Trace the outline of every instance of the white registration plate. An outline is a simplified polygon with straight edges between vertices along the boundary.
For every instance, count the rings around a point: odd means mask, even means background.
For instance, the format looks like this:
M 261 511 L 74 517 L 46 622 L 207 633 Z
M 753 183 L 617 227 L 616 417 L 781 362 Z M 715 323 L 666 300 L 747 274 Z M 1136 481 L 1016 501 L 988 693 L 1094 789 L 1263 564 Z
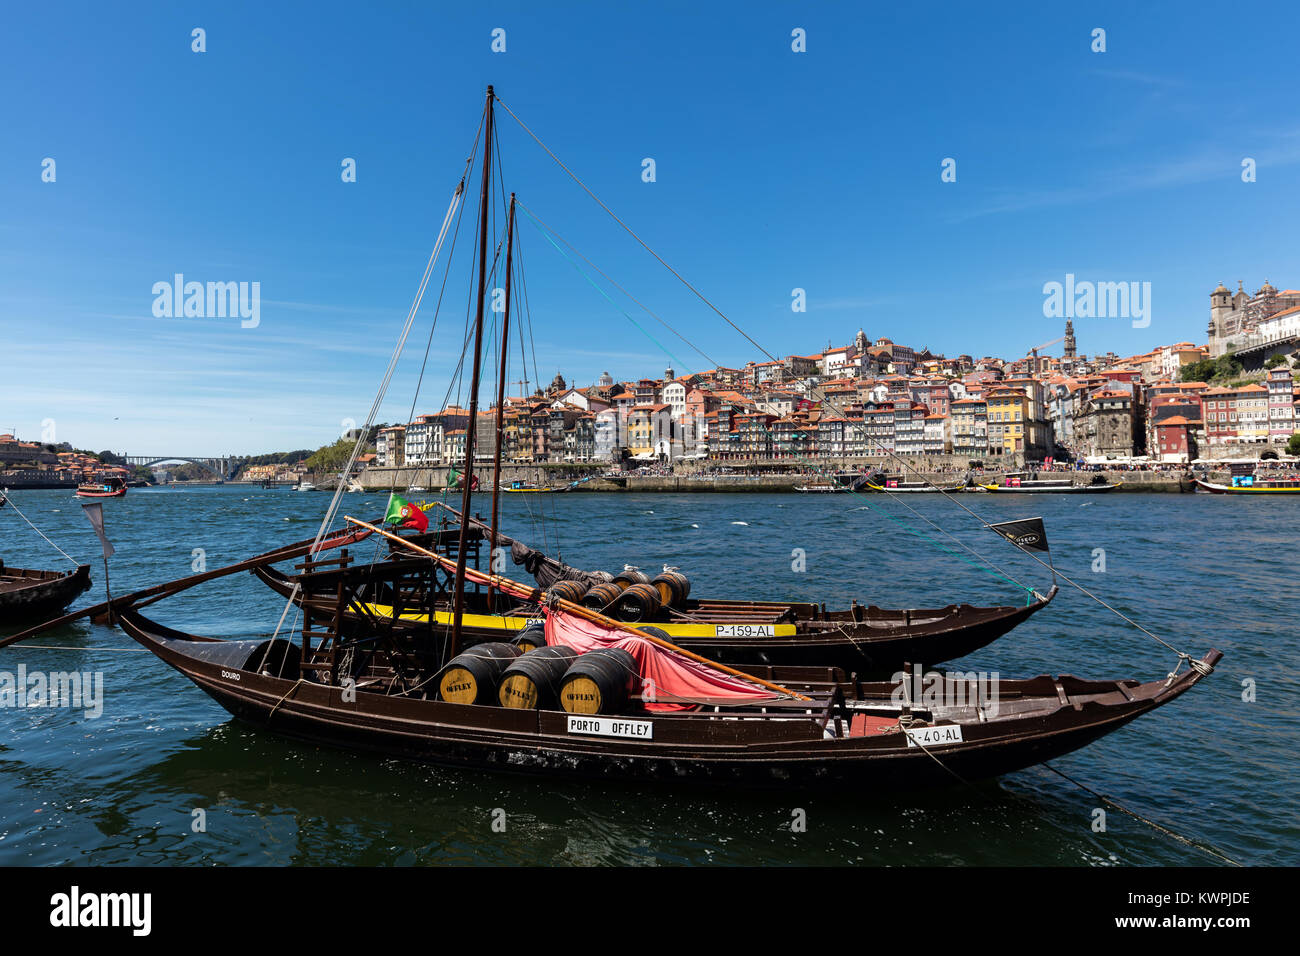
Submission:
M 716 625 L 715 630 L 716 637 L 742 638 L 759 637 L 770 637 L 775 636 L 775 627 L 771 625 L 747 624 L 730 624 L 728 625 Z
M 922 746 L 926 747 L 941 746 L 960 743 L 964 742 L 961 725 L 944 725 L 942 726 L 906 729 L 909 747 Z
M 568 715 L 567 733 L 640 739 L 653 739 L 653 723 L 648 721 L 615 719 L 611 718 Z

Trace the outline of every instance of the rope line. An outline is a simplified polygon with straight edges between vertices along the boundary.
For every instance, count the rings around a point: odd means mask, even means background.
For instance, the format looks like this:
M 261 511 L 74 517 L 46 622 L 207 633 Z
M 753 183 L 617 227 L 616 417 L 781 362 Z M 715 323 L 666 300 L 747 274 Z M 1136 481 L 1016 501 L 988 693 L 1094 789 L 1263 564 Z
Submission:
M 80 563 L 60 548 L 39 529 L 18 507 L 13 501 L 10 495 L 9 489 L 6 488 L 0 497 L 6 503 L 43 539 L 53 548 L 65 557 L 76 567 L 80 567 Z
M 1125 807 L 1106 795 L 1100 793 L 1074 779 L 1067 774 L 1044 761 L 1040 766 L 1056 774 L 1075 786 L 1125 814 L 1184 844 L 1202 851 L 1231 865 L 1240 867 L 1242 864 L 1210 846 L 1198 842 L 1184 836 L 1159 823 Z
M 727 316 L 706 296 L 693 285 L 652 248 L 584 183 L 498 96 L 496 100 L 538 146 L 631 237 L 705 305 L 772 362 L 779 360 Z M 867 437 L 903 469 L 914 475 L 991 530 L 991 523 L 938 485 L 891 449 L 887 448 L 872 435 Z M 1071 579 L 1062 576 L 1064 580 L 1162 645 L 1179 655 L 1180 659 L 1192 660 L 1191 656 L 1180 651 L 1118 611 Z M 842 415 L 845 411 L 825 396 L 822 403 Z M 896 497 L 886 489 L 885 493 Z

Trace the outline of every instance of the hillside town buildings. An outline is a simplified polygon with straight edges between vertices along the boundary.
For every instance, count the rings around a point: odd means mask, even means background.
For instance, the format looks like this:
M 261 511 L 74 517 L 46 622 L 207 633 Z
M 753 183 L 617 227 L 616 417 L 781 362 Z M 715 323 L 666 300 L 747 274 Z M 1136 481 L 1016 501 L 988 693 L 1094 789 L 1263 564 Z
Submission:
M 1072 320 L 1066 322 L 1062 357 L 1032 354 L 1013 360 L 965 355 L 952 359 L 859 331 L 847 345 L 828 344 L 821 352 L 679 375 L 669 367 L 661 377 L 619 381 L 606 372 L 590 387 L 570 386 L 559 374 L 548 387 L 479 413 L 476 459 L 491 460 L 499 419 L 503 461 L 516 463 L 725 462 L 872 461 L 896 454 L 1021 463 L 1053 459 L 1189 461 L 1201 455 L 1287 443 L 1298 425 L 1295 365 L 1300 367 L 1300 290 L 1277 290 L 1267 282 L 1253 295 L 1219 286 L 1211 294 L 1208 345 L 1180 341 L 1133 356 L 1079 354 Z M 469 412 L 453 406 L 380 431 L 375 460 L 385 466 L 456 463 L 463 450 Z M 1240 382 L 1228 385 L 1181 381 L 1184 367 L 1240 348 L 1260 349 L 1259 364 L 1279 355 Z

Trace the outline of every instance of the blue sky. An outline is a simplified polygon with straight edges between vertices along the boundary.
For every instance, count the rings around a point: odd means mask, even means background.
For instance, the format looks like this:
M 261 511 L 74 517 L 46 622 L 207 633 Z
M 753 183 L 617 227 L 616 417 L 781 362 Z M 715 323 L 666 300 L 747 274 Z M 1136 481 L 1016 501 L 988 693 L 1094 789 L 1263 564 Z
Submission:
M 1178 340 L 1204 341 L 1209 292 L 1218 281 L 1295 287 L 1300 121 L 1294 74 L 1295 5 L 1150 4 L 546 3 L 456 5 L 416 3 L 8 4 L 0 24 L 0 344 L 0 429 L 36 439 L 50 418 L 60 441 L 139 454 L 254 453 L 330 442 L 345 419 L 363 420 L 473 139 L 487 83 L 622 217 L 773 354 L 809 353 L 858 331 L 944 352 L 1016 356 L 1062 333 L 1042 312 L 1044 283 L 1065 278 L 1152 283 L 1152 324 L 1142 330 L 1119 318 L 1076 321 L 1081 351 L 1128 354 Z M 632 242 L 499 110 L 504 183 L 585 254 L 718 361 L 735 366 L 760 357 Z M 622 379 L 661 373 L 667 357 L 525 224 L 521 236 L 538 373 L 588 385 L 605 369 Z M 152 285 L 178 273 L 197 281 L 260 281 L 259 327 L 224 318 L 155 318 Z M 464 329 L 470 237 L 463 233 L 418 410 L 440 404 Z M 432 313 L 432 293 L 380 419 L 406 419 Z M 677 340 L 661 336 L 681 371 L 707 367 Z M 357 182 L 341 182 L 342 158 L 356 158 Z M 790 311 L 794 287 L 807 290 L 808 312 Z M 1241 182 L 1242 158 L 1257 160 L 1257 182 Z M 793 28 L 807 30 L 807 53 L 791 52 Z M 191 52 L 192 28 L 206 30 L 207 53 Z M 957 160 L 957 182 L 940 182 L 945 157 Z M 642 158 L 655 159 L 657 182 L 641 182 Z M 506 30 L 506 53 L 491 52 L 492 29 Z M 1106 53 L 1090 50 L 1095 27 L 1106 29 Z M 56 160 L 56 182 L 40 180 L 45 157 Z

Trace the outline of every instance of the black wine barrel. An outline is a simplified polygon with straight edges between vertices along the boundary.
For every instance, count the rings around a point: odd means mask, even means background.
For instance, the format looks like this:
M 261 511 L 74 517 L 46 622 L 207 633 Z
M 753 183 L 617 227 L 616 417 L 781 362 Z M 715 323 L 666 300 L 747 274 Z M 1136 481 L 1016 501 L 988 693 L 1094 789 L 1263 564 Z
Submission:
M 565 580 L 554 583 L 549 590 L 551 595 L 578 604 L 589 589 L 587 584 L 574 580 Z
M 516 634 L 511 643 L 525 653 L 546 646 L 546 641 L 544 625 L 537 623 L 528 625 Z
M 559 645 L 544 647 L 523 655 L 512 662 L 503 673 L 497 697 L 502 707 L 515 709 L 554 709 L 558 702 L 560 685 L 568 669 L 579 655 L 572 648 Z
M 654 578 L 651 583 L 659 593 L 662 603 L 666 606 L 677 608 L 683 606 L 690 593 L 690 581 L 686 576 L 678 572 L 664 572 Z
M 650 580 L 649 576 L 638 570 L 624 570 L 613 577 L 613 583 L 622 583 L 625 587 L 637 584 L 648 584 Z
M 603 612 L 618 600 L 623 591 L 623 587 L 614 583 L 610 583 L 595 586 L 586 593 L 582 600 L 583 605 L 592 610 Z
M 620 595 L 614 606 L 614 616 L 623 621 L 634 623 L 654 620 L 658 613 L 662 604 L 659 592 L 654 586 L 646 583 L 632 585 Z
M 451 660 L 444 670 L 439 685 L 440 698 L 448 702 L 464 704 L 494 704 L 497 699 L 496 692 L 502 674 L 513 660 L 522 654 L 522 650 L 515 645 L 499 642 L 489 642 L 473 646 Z
M 626 707 L 631 689 L 639 679 L 636 659 L 627 651 L 616 648 L 602 648 L 582 654 L 568 668 L 561 681 L 559 693 L 560 704 L 565 712 L 579 714 L 618 714 Z

